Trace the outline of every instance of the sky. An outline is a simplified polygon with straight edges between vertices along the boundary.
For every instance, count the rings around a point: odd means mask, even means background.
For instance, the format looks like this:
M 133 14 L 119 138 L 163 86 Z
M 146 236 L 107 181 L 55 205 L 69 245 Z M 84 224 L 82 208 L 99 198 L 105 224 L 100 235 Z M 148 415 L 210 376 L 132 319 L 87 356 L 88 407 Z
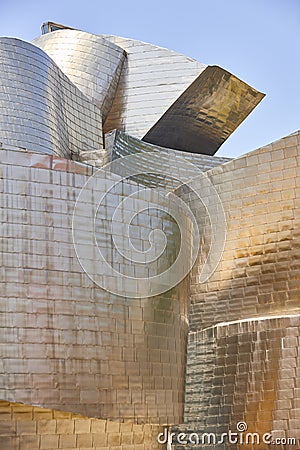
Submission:
M 267 144 L 300 129 L 300 0 L 150 0 L 105 0 L 45 0 L 0 0 L 0 36 L 11 36 L 30 41 L 39 35 L 42 22 L 53 21 L 96 34 L 113 34 L 140 40 L 177 51 L 209 65 L 218 65 L 229 71 L 266 95 L 262 101 L 220 148 L 217 155 L 222 156 L 236 157 Z

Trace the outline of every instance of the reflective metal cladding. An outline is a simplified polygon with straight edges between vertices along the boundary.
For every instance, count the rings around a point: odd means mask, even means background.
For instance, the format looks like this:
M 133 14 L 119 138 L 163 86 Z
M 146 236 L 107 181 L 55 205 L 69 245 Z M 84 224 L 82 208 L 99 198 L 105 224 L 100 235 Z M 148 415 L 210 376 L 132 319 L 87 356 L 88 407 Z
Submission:
M 103 122 L 111 108 L 123 64 L 126 57 L 125 51 L 102 37 L 81 31 L 68 29 L 46 34 L 34 40 L 33 44 L 39 47 L 52 58 L 57 65 L 82 92 L 94 103 L 100 108 Z
M 260 101 L 264 95 L 260 93 L 228 72 L 216 66 L 208 66 L 172 105 L 159 120 L 147 133 L 142 139 L 148 142 L 180 150 L 187 150 L 191 152 L 213 155 L 222 144 Z
M 178 53 L 143 42 L 111 35 L 95 35 L 50 22 L 43 24 L 43 35 L 30 43 L 14 38 L 0 38 L 0 137 L 1 281 L 0 448 L 7 450 L 69 449 L 156 450 L 164 448 L 158 441 L 158 435 L 164 436 L 166 427 L 173 432 L 174 449 L 198 448 L 228 450 L 231 444 L 216 441 L 220 435 L 243 425 L 243 430 L 277 439 L 296 439 L 300 443 L 299 344 L 300 335 L 299 226 L 299 184 L 300 132 L 296 133 L 234 160 L 213 154 L 265 96 L 221 67 L 206 65 Z M 182 435 L 209 435 L 216 443 L 199 442 L 199 447 L 182 444 Z M 238 448 L 267 449 L 271 445 L 263 442 L 245 445 L 240 441 Z
M 77 158 L 80 152 L 86 150 L 97 150 L 103 148 L 101 113 L 82 93 L 57 66 L 47 54 L 30 43 L 12 38 L 0 38 L 0 62 L 1 66 L 0 81 L 0 141 L 18 147 L 27 148 L 34 151 L 45 153 L 52 153 L 69 158 Z

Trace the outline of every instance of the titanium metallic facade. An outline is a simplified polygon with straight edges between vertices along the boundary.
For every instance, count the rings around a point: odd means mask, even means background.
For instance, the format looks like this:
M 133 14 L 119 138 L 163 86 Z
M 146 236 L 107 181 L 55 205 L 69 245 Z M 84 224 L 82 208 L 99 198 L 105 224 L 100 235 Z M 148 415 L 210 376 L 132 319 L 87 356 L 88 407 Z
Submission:
M 34 40 L 33 43 L 40 48 L 52 58 L 57 65 L 69 78 L 100 110 L 104 122 L 111 108 L 123 64 L 127 54 L 120 48 L 102 37 L 75 30 L 60 30 L 54 33 L 48 33 Z
M 264 95 L 218 66 L 208 66 L 166 49 L 125 38 L 103 35 L 98 36 L 54 24 L 43 24 L 45 34 L 31 44 L 14 38 L 0 38 L 0 149 L 1 273 L 0 450 L 74 449 L 157 450 L 167 447 L 157 442 L 157 435 L 167 426 L 175 432 L 222 433 L 244 420 L 250 431 L 300 439 L 299 348 L 300 338 L 299 187 L 300 134 L 296 133 L 234 160 L 211 156 L 260 101 Z M 138 154 L 145 163 L 155 153 L 160 159 L 150 174 L 141 163 L 139 174 L 121 181 L 119 187 L 110 191 L 106 205 L 97 211 L 102 225 L 96 237 L 108 261 L 132 277 L 143 277 L 146 273 L 118 254 L 112 243 L 110 228 L 114 211 L 119 204 L 138 189 L 161 188 L 178 195 L 194 212 L 202 233 L 200 252 L 192 271 L 180 283 L 159 295 L 133 299 L 125 289 L 121 296 L 112 294 L 92 281 L 78 260 L 73 241 L 72 221 L 75 204 L 81 189 L 97 169 L 113 161 L 128 161 L 125 156 Z M 194 193 L 179 184 L 182 160 L 206 173 L 221 198 L 227 225 L 227 238 L 219 264 L 209 279 L 202 283 L 203 260 L 209 253 L 212 229 L 218 229 L 218 205 L 199 181 L 195 180 Z M 149 278 L 176 259 L 181 238 L 176 222 L 160 210 L 150 210 L 132 222 L 132 241 L 142 249 L 147 247 L 151 230 L 158 229 L 165 233 L 167 245 L 159 263 L 153 262 L 146 267 Z M 252 446 L 183 446 L 174 442 L 176 450 L 202 448 L 228 449 L 239 448 L 268 449 L 268 445 Z M 207 217 L 205 200 L 216 213 L 211 222 Z M 80 232 L 84 239 L 87 218 L 82 215 Z M 192 224 L 186 219 L 186 235 L 192 240 Z M 119 220 L 115 228 L 122 230 L 123 221 Z M 112 278 L 107 281 L 113 285 L 118 282 Z
M 88 100 L 56 65 L 46 53 L 31 44 L 14 38 L 0 38 L 0 62 L 1 66 L 0 87 L 0 140 L 10 145 L 29 149 L 37 152 L 55 154 L 69 158 L 78 159 L 81 151 L 103 149 L 101 113 L 98 108 L 91 104 Z
M 176 432 L 187 430 L 201 434 L 213 432 L 219 435 L 229 429 L 236 432 L 236 424 L 241 421 L 247 422 L 249 432 L 268 433 L 274 429 L 273 437 L 300 439 L 299 391 L 300 295 L 299 249 L 300 227 L 299 193 L 300 132 L 298 132 L 262 148 L 210 170 L 209 174 L 220 194 L 227 219 L 227 238 L 222 258 L 217 269 L 207 283 L 198 284 L 199 270 L 202 264 L 200 260 L 195 265 L 191 273 L 191 304 L 189 317 L 190 327 L 188 342 L 184 423 Z M 199 448 L 233 449 L 238 446 L 227 444 L 219 445 L 203 445 Z M 256 444 L 237 447 L 256 449 L 270 447 Z M 177 445 L 178 450 L 196 447 Z M 278 447 L 293 449 L 294 445 Z
M 91 282 L 77 260 L 72 238 L 72 216 L 79 191 L 92 173 L 93 168 L 52 156 L 16 150 L 1 149 L 2 163 L 6 181 L 5 193 L 2 197 L 2 207 L 9 206 L 3 213 L 2 248 L 6 267 L 2 285 L 3 293 L 8 302 L 4 319 L 6 331 L 2 339 L 5 352 L 3 371 L 7 380 L 7 388 L 2 399 L 81 414 L 86 416 L 146 423 L 178 423 L 182 415 L 183 398 L 185 349 L 187 332 L 187 310 L 186 281 L 172 291 L 157 298 L 140 300 L 114 296 L 100 289 Z M 111 205 L 120 203 L 120 193 L 114 191 L 110 198 Z M 109 236 L 103 238 L 103 245 L 108 254 L 111 246 Z M 151 219 L 156 223 L 160 222 L 159 212 L 155 212 Z M 18 308 L 13 314 L 9 314 L 10 308 Z M 123 189 L 132 190 L 129 182 Z M 131 265 L 126 265 L 125 270 L 131 271 Z M 110 210 L 102 212 L 109 217 Z
M 127 59 L 123 67 L 117 92 L 112 108 L 104 125 L 105 132 L 115 129 L 119 129 L 131 135 L 160 146 L 197 153 L 213 154 L 262 99 L 264 95 L 249 86 L 220 67 L 208 66 L 185 56 L 169 50 L 141 42 L 119 37 L 104 35 L 105 38 L 125 49 L 127 53 Z

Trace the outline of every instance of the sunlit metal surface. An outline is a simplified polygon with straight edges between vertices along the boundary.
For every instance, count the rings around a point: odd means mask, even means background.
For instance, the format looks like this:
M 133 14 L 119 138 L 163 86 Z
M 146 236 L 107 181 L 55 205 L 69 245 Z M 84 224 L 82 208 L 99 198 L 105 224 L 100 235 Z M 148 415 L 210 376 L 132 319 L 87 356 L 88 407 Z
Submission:
M 104 36 L 126 50 L 128 56 L 121 75 L 120 82 L 112 108 L 104 125 L 105 132 L 115 128 L 125 131 L 131 135 L 160 146 L 192 152 L 208 154 L 214 154 L 219 147 L 265 96 L 223 69 L 215 66 L 207 66 L 175 52 L 138 41 L 114 36 Z
M 0 142 L 44 153 L 54 153 L 69 158 L 78 159 L 79 152 L 87 150 L 98 150 L 103 148 L 102 127 L 102 121 L 99 109 L 88 101 L 85 97 L 54 63 L 46 53 L 29 43 L 13 38 L 0 38 Z
M 299 369 L 298 352 L 300 330 L 299 213 L 297 187 L 299 175 L 300 133 L 298 132 L 221 166 L 212 169 L 208 172 L 220 194 L 227 218 L 227 239 L 222 259 L 216 271 L 207 283 L 199 284 L 198 280 L 202 265 L 201 258 L 195 265 L 191 274 L 191 290 L 190 329 L 187 353 L 187 363 L 184 425 L 175 428 L 175 432 L 215 433 L 219 439 L 222 432 L 237 432 L 236 425 L 242 421 L 248 424 L 248 432 L 263 434 L 272 432 L 274 438 L 295 438 L 297 447 L 300 437 L 298 374 Z M 202 449 L 250 448 L 254 450 L 270 448 L 267 444 L 231 445 L 227 443 L 215 445 L 201 445 Z M 176 444 L 176 450 L 194 447 Z M 296 446 L 277 445 L 281 449 L 292 449 Z
M 47 53 L 76 86 L 94 103 L 98 106 L 101 111 L 104 121 L 112 105 L 125 57 L 125 51 L 102 37 L 76 30 L 67 29 L 48 33 L 34 40 L 33 44 L 37 46 Z
M 101 449 L 107 450 L 117 448 L 132 450 L 163 450 L 163 446 L 157 442 L 157 435 L 163 431 L 164 427 L 154 424 L 133 424 L 129 422 L 122 423 L 117 421 L 112 421 L 101 419 L 97 419 L 81 415 L 19 403 L 0 401 L 1 420 L 0 437 L 0 445 L 2 450 L 18 450 L 60 449 L 64 450 Z
M 260 93 L 225 70 L 216 66 L 208 66 L 166 112 L 147 134 L 142 138 L 147 142 L 184 151 L 213 155 L 224 142 L 257 105 L 265 95 Z
M 71 222 L 76 199 L 81 188 L 93 172 L 91 167 L 61 158 L 4 147 L 0 151 L 2 168 L 5 178 L 5 188 L 1 196 L 1 212 L 5 224 L 1 229 L 1 253 L 4 269 L 1 286 L 4 299 L 2 306 L 4 332 L 1 338 L 5 353 L 0 370 L 5 389 L 0 392 L 3 400 L 37 405 L 49 408 L 78 413 L 92 417 L 126 420 L 136 423 L 177 423 L 182 422 L 186 339 L 188 328 L 187 310 L 188 296 L 188 280 L 184 280 L 179 286 L 159 296 L 148 299 L 134 299 L 112 295 L 96 286 L 88 277 L 77 260 L 73 243 Z M 158 211 L 153 211 L 143 222 L 134 226 L 132 238 L 147 241 L 151 226 L 164 227 L 169 238 L 168 252 L 159 264 L 167 264 L 177 247 L 176 229 L 171 221 Z M 109 197 L 109 207 L 100 210 L 102 220 L 109 221 L 112 208 L 120 203 L 124 192 L 130 193 L 135 186 L 132 182 L 124 182 Z M 99 236 L 102 249 L 114 265 L 119 263 L 118 254 L 112 252 L 110 235 Z M 133 269 L 131 262 L 122 261 L 123 269 L 130 274 Z M 149 265 L 149 270 L 157 270 L 154 265 Z M 86 217 L 82 217 L 82 222 L 86 224 Z
M 155 124 L 160 118 L 207 66 L 179 53 L 147 43 L 121 37 L 104 35 L 106 39 L 123 48 L 127 54 L 127 59 L 123 68 L 115 99 L 111 110 L 104 125 L 104 131 L 107 132 L 113 129 L 119 129 L 137 138 L 142 138 Z
M 185 172 L 187 177 L 191 179 L 195 176 L 195 166 L 204 172 L 214 167 L 225 163 L 231 160 L 230 158 L 220 157 L 213 156 L 195 153 L 182 152 L 175 150 L 152 145 L 118 130 L 113 130 L 105 135 L 105 148 L 101 151 L 81 152 L 80 157 L 81 161 L 90 165 L 100 168 L 114 160 L 124 157 L 140 153 L 144 153 L 147 161 L 147 153 L 158 152 L 160 156 L 156 164 L 153 168 L 156 173 L 148 173 L 144 174 L 145 165 L 141 162 L 140 166 L 134 165 L 134 169 L 140 169 L 141 173 L 133 179 L 149 187 L 157 187 L 159 186 L 173 190 L 183 185 L 179 175 L 182 161 L 190 162 L 190 167 L 187 166 Z M 171 167 L 172 177 L 166 173 L 169 172 Z M 127 169 L 129 163 L 127 159 L 126 164 Z
M 218 191 L 227 217 L 227 237 L 223 257 L 217 270 L 208 283 L 198 285 L 198 275 L 202 262 L 196 263 L 192 274 L 190 324 L 193 331 L 205 328 L 219 323 L 262 316 L 298 313 L 300 308 L 299 287 L 299 253 L 297 244 L 299 235 L 297 180 L 299 176 L 299 152 L 300 134 L 295 133 L 260 149 L 207 171 Z
M 2 271 L 0 304 L 2 335 L 0 410 L 8 426 L 0 428 L 0 445 L 5 442 L 5 450 L 20 450 L 25 441 L 27 448 L 117 448 L 128 443 L 137 449 L 157 448 L 156 432 L 161 424 L 176 425 L 176 433 L 181 431 L 222 433 L 243 420 L 252 432 L 262 433 L 274 430 L 280 436 L 300 438 L 299 413 L 299 369 L 298 352 L 300 331 L 299 230 L 299 177 L 300 133 L 296 133 L 235 160 L 210 156 L 240 123 L 260 100 L 262 95 L 219 67 L 209 67 L 171 51 L 133 40 L 111 36 L 95 36 L 74 30 L 50 31 L 64 26 L 46 25 L 43 30 L 51 32 L 35 42 L 48 48 L 71 79 L 38 47 L 13 38 L 0 38 L 0 144 L 1 167 L 0 198 L 2 225 L 0 229 Z M 124 178 L 110 191 L 106 204 L 96 209 L 102 226 L 95 230 L 95 239 L 111 266 L 120 269 L 132 278 L 131 294 L 138 278 L 150 277 L 176 259 L 182 236 L 174 219 L 158 208 L 134 217 L 131 239 L 139 249 L 148 246 L 152 229 L 164 232 L 167 243 L 161 262 L 152 261 L 147 267 L 135 267 L 132 260 L 116 253 L 110 232 L 112 221 L 120 239 L 125 218 L 112 215 L 117 206 L 140 187 L 166 188 L 169 194 L 177 194 L 193 212 L 202 235 L 199 254 L 190 274 L 175 286 L 154 297 L 145 282 L 146 297 L 131 298 L 119 279 L 107 277 L 107 290 L 92 282 L 79 261 L 73 244 L 72 219 L 79 193 L 91 175 L 111 161 L 119 161 Z M 228 231 L 224 249 L 208 280 L 203 281 L 202 273 L 211 249 L 212 235 L 218 236 Z M 127 179 L 126 156 L 139 154 L 141 161 L 152 160 L 153 153 L 160 156 L 151 167 Z M 183 168 L 187 179 L 201 169 L 219 195 L 215 197 L 196 179 L 192 188 L 178 184 Z M 185 218 L 186 237 L 192 241 L 194 223 Z M 87 215 L 79 216 L 81 237 L 85 238 Z M 115 99 L 105 122 L 105 149 L 102 140 L 102 121 Z M 88 248 L 88 259 L 93 262 L 93 248 Z M 248 447 L 254 450 L 270 448 L 266 445 Z M 227 231 L 221 219 L 220 210 L 225 214 Z M 220 444 L 208 448 L 230 450 Z M 208 219 L 207 207 L 214 213 Z M 177 444 L 177 450 L 190 448 Z M 37 423 L 43 413 L 43 424 Z
M 263 442 L 263 435 L 272 433 L 273 438 L 295 438 L 294 445 L 276 445 L 277 449 L 296 448 L 300 437 L 299 403 L 300 397 L 298 386 L 298 350 L 300 335 L 300 315 L 251 319 L 233 323 L 223 324 L 190 334 L 189 338 L 185 406 L 185 425 L 175 431 L 197 433 L 200 437 L 205 433 L 214 433 L 217 437 L 215 443 L 219 441 L 223 433 L 230 430 L 234 433 L 238 433 L 237 423 L 245 423 L 244 445 L 230 444 L 226 442 L 213 445 L 206 440 L 200 448 L 207 449 L 249 448 L 253 450 L 269 448 L 271 446 Z M 245 439 L 247 433 L 257 433 L 261 442 L 250 440 L 246 446 Z M 194 448 L 190 446 L 175 445 L 176 450 Z
M 176 161 L 182 158 L 185 160 L 190 162 L 198 167 L 203 171 L 206 171 L 214 167 L 225 163 L 232 160 L 230 158 L 213 156 L 202 154 L 195 154 L 187 152 L 182 152 L 169 148 L 164 148 L 160 146 L 151 144 L 133 137 L 119 130 L 115 130 L 110 133 L 112 137 L 105 135 L 105 142 L 108 142 L 110 138 L 109 145 L 113 147 L 110 150 L 112 154 L 111 158 L 113 159 L 126 156 L 133 153 L 143 152 L 145 153 L 153 151 L 159 151 L 162 155 L 162 165 L 169 165 L 174 166 L 175 171 L 177 165 Z M 106 145 L 106 149 L 108 152 L 108 145 Z

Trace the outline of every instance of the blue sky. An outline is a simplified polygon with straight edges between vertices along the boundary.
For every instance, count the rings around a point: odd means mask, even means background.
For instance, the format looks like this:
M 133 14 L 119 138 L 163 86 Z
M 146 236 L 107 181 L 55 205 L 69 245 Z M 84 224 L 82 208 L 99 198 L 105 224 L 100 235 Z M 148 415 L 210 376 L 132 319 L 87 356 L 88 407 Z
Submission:
M 269 143 L 299 129 L 300 86 L 300 0 L 187 0 L 183 1 L 157 0 L 109 0 L 87 0 L 83 1 L 61 0 L 40 1 L 34 0 L 0 0 L 0 36 L 14 36 L 29 41 L 40 34 L 40 24 L 48 19 L 97 34 L 107 33 L 134 38 L 178 51 L 207 64 L 215 64 L 223 67 L 267 95 L 260 104 L 219 150 L 218 154 L 235 157 Z

